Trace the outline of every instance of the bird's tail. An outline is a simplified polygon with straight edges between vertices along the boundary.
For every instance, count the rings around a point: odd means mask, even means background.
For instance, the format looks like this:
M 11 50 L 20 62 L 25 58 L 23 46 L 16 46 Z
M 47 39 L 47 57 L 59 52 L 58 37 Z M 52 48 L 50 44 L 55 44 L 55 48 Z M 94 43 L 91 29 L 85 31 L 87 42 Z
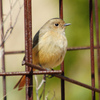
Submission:
M 23 89 L 24 86 L 26 81 L 26 77 L 27 76 L 23 75 L 14 87 L 14 89 L 18 87 L 18 91 L 19 90 Z
M 26 75 L 23 75 L 14 87 L 14 89 L 18 87 L 18 90 L 24 89 L 23 88 L 26 82 Z M 35 69 L 32 70 L 35 71 Z

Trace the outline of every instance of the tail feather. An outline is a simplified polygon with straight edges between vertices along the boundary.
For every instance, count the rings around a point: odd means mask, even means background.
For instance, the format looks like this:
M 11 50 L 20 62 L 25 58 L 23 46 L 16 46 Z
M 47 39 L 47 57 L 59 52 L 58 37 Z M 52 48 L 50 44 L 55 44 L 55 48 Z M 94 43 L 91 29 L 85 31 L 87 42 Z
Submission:
M 14 89 L 18 87 L 18 90 L 22 90 L 26 82 L 26 75 L 23 75 L 14 87 Z M 35 69 L 32 70 L 35 71 Z
M 25 77 L 27 76 L 23 75 L 14 87 L 14 89 L 18 87 L 18 90 L 24 89 L 23 88 L 25 84 L 25 80 L 26 82 Z

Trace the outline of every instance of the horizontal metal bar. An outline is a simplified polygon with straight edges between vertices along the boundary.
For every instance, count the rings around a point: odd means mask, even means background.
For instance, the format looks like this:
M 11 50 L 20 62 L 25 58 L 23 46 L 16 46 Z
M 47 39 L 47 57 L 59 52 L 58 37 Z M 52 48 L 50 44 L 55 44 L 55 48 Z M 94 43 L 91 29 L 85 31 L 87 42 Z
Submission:
M 80 50 L 86 50 L 91 48 L 88 46 L 84 46 L 86 47 L 71 47 L 67 48 L 67 51 Z M 14 54 L 25 53 L 24 49 L 23 51 L 7 51 L 6 50 L 5 55 L 10 54 Z M 97 49 L 97 46 L 94 46 L 94 49 Z M 100 49 L 100 46 L 99 47 Z
M 93 91 L 98 92 L 100 93 L 100 89 L 98 89 L 88 85 L 77 81 L 69 78 L 61 75 L 55 74 L 54 76 L 64 80 L 69 82 L 83 87 L 89 89 Z
M 14 54 L 25 53 L 25 51 L 7 51 L 6 50 L 5 55 L 8 54 Z
M 90 46 L 86 46 L 84 47 L 71 47 L 67 48 L 67 51 L 71 51 L 78 50 L 85 50 L 90 49 Z M 94 46 L 94 49 L 97 49 L 97 46 Z M 100 49 L 100 46 L 99 47 Z
M 91 86 L 85 84 L 77 81 L 64 76 L 57 74 L 53 74 L 54 76 L 64 80 L 75 84 L 86 88 L 92 90 L 96 92 L 99 92 L 100 94 L 100 89 L 95 88 Z M 25 62 L 25 65 L 27 65 L 33 68 L 35 68 L 39 70 L 44 70 L 45 71 L 47 70 L 41 67 L 36 66 L 27 62 Z
M 30 74 L 37 74 L 38 75 L 38 74 L 53 74 L 56 77 L 60 78 L 61 79 L 65 80 L 66 81 L 70 82 L 75 84 L 89 89 L 100 93 L 100 89 L 95 88 L 88 85 L 87 85 L 83 83 L 77 81 L 61 75 L 58 75 L 63 72 L 61 70 L 58 70 L 58 71 L 57 70 L 54 70 L 54 71 L 47 71 L 46 69 L 43 69 L 43 68 L 34 65 L 27 62 L 25 62 L 25 65 L 27 65 L 33 68 L 39 69 L 37 69 L 42 71 L 37 71 L 37 72 L 36 71 L 32 73 L 31 72 L 5 72 L 5 73 L 3 73 L 1 71 L 0 76 L 14 76 L 14 75 L 30 75 Z M 58 73 L 59 73 L 59 74 Z
M 61 74 L 63 72 L 60 70 L 52 70 L 50 71 L 34 71 L 33 73 L 29 72 L 0 72 L 0 76 L 11 76 L 24 75 L 34 75 L 47 74 Z

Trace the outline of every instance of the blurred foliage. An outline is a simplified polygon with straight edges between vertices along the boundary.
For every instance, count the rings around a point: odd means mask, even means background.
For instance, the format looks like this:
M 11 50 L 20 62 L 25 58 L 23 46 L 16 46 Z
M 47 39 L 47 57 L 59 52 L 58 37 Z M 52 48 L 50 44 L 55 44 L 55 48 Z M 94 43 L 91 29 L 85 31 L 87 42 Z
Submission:
M 90 45 L 89 16 L 89 1 L 87 0 L 65 0 L 63 1 L 64 7 L 63 9 L 64 19 L 66 23 L 71 23 L 71 25 L 66 28 L 66 35 L 68 42 L 68 47 L 79 47 L 88 46 Z M 65 76 L 66 76 L 89 85 L 91 85 L 91 73 L 90 54 L 90 50 L 79 50 L 75 51 L 67 51 L 66 56 L 64 61 L 65 65 Z M 37 31 L 47 20 L 55 17 L 59 17 L 59 4 L 58 0 L 35 0 L 32 2 L 33 14 L 33 36 Z M 7 41 L 5 45 L 6 45 L 6 51 L 19 50 L 24 50 L 24 26 L 23 11 L 25 10 L 22 10 L 22 12 L 20 16 L 16 26 L 13 32 L 13 33 Z M 91 100 L 92 94 L 90 90 L 84 88 L 73 84 L 68 82 L 65 82 L 65 95 L 66 99 L 64 100 Z M 7 77 L 7 94 L 8 100 L 13 100 L 11 99 L 18 100 L 25 100 L 25 88 L 21 91 L 13 90 L 13 88 L 16 83 L 20 77 L 21 76 L 14 76 L 12 77 Z M 61 100 L 61 86 L 60 79 L 53 77 L 55 78 L 48 79 L 47 77 L 46 86 L 46 93 L 47 95 L 49 90 L 49 97 L 48 95 L 49 100 L 53 97 L 53 96 L 55 92 L 55 99 L 53 100 Z M 6 70 L 9 71 L 23 71 L 24 69 L 25 68 L 21 66 L 21 62 L 23 58 L 24 55 L 23 54 L 19 54 L 17 55 L 7 55 L 6 58 Z M 98 78 L 97 71 L 98 73 L 97 66 L 97 53 L 95 49 L 95 62 L 96 82 L 96 88 L 98 88 Z M 96 42 L 95 23 L 95 16 L 93 13 L 94 29 L 94 42 L 96 46 Z M 2 80 L 0 76 L 0 100 L 2 100 L 4 99 L 1 99 L 2 95 Z M 100 19 L 100 0 L 98 0 L 98 6 L 99 12 L 98 10 L 99 16 Z M 35 89 L 35 80 L 33 85 L 34 89 L 34 100 L 36 100 Z M 41 81 L 42 77 L 43 76 L 38 76 L 39 82 Z M 42 91 L 43 87 L 39 90 L 39 95 Z M 4 6 L 8 5 L 7 4 L 6 0 L 4 2 Z M 97 100 L 98 100 L 98 93 L 96 93 L 96 96 Z M 59 67 L 55 68 L 55 71 L 57 68 L 57 70 L 61 68 Z M 7 9 L 4 9 L 4 11 L 7 11 Z M 99 18 L 99 22 L 100 24 L 100 20 Z M 6 22 L 9 23 L 9 22 L 10 21 Z M 93 12 L 94 14 L 94 9 Z

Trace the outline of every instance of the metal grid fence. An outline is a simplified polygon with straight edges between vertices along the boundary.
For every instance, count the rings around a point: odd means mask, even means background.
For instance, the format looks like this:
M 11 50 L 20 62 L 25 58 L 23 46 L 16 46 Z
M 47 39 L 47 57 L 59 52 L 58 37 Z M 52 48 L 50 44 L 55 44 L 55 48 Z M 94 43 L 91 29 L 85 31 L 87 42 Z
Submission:
M 92 100 L 95 100 L 95 92 L 98 92 L 99 94 L 99 100 L 100 100 L 100 59 L 99 42 L 99 31 L 98 14 L 98 5 L 97 0 L 93 0 L 95 1 L 95 14 L 96 32 L 96 36 L 97 44 L 98 45 L 94 46 L 93 26 L 93 11 L 92 0 L 89 0 L 89 11 L 90 29 L 90 46 L 86 47 L 76 47 L 68 48 L 68 51 L 77 50 L 83 50 L 90 49 L 91 54 L 90 59 L 91 57 L 91 75 L 92 85 L 90 86 L 87 85 L 74 80 L 64 76 L 64 61 L 61 65 L 61 70 L 53 71 L 48 71 L 42 68 L 38 68 L 37 66 L 31 64 L 32 62 L 32 17 L 31 4 L 31 0 L 24 0 L 24 15 L 25 37 L 25 51 L 15 51 L 7 52 L 3 51 L 2 62 L 2 68 L 3 70 L 0 74 L 3 78 L 3 92 L 4 100 L 7 100 L 6 93 L 6 76 L 22 75 L 26 75 L 26 100 L 33 100 L 33 86 L 32 88 L 33 82 L 32 77 L 35 73 L 36 75 L 41 74 L 54 74 L 56 78 L 57 77 L 61 79 L 61 100 L 65 100 L 65 88 L 64 81 L 67 81 L 89 89 L 92 90 Z M 5 55 L 10 54 L 16 54 L 19 53 L 25 53 L 26 59 L 25 66 L 26 64 L 26 71 L 24 72 L 5 72 Z M 97 51 L 97 57 L 98 69 L 99 85 L 99 89 L 96 89 L 95 86 L 95 80 L 94 63 L 94 49 L 98 50 Z M 2 4 L 2 0 L 0 0 L 0 17 L 1 29 L 0 31 L 3 35 L 3 19 Z M 63 18 L 63 0 L 59 0 L 59 16 L 62 20 Z M 35 72 L 30 73 L 31 70 L 32 72 L 32 67 L 36 68 L 41 71 Z M 4 43 L 1 45 L 4 50 Z M 31 80 L 31 84 L 29 84 L 29 80 Z M 31 87 L 28 86 L 31 85 Z

